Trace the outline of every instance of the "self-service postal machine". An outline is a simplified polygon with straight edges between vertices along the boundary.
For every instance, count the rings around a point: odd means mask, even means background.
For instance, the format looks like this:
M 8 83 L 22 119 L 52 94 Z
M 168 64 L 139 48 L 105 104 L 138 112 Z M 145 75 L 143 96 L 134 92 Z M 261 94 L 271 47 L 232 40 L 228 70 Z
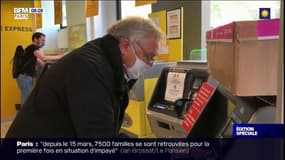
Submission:
M 151 99 L 149 103 L 147 114 L 150 122 L 151 128 L 153 132 L 157 138 L 170 138 L 174 137 L 178 138 L 183 137 L 187 137 L 187 134 L 184 132 L 182 127 L 181 127 L 183 119 L 186 114 L 200 87 L 203 82 L 207 81 L 208 75 L 206 69 L 190 69 L 190 67 L 184 66 L 177 66 L 171 67 L 164 68 L 157 83 Z M 177 101 L 179 99 L 182 101 Z
M 194 69 L 190 67 L 181 67 L 177 66 L 164 68 L 159 78 L 148 106 L 147 114 L 152 131 L 157 138 L 228 138 L 232 137 L 232 125 L 235 123 L 274 123 L 275 119 L 275 97 L 259 97 L 255 96 L 251 97 L 237 97 L 232 95 L 217 81 L 208 75 L 207 71 L 203 69 Z M 194 102 L 199 100 L 202 97 L 197 97 L 202 91 L 200 90 L 205 84 L 211 87 L 213 92 L 210 94 L 209 98 L 205 100 L 205 107 L 198 112 L 199 116 L 195 116 L 196 108 L 192 107 Z M 187 131 L 184 124 L 186 117 L 188 118 L 191 124 L 191 128 Z

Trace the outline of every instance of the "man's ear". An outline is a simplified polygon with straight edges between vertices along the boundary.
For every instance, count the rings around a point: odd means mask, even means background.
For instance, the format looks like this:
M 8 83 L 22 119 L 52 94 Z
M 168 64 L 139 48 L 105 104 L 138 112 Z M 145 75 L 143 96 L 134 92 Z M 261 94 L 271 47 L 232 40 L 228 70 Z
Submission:
M 120 38 L 119 42 L 119 46 L 121 53 L 122 56 L 126 55 L 128 52 L 130 44 L 129 40 L 126 38 Z

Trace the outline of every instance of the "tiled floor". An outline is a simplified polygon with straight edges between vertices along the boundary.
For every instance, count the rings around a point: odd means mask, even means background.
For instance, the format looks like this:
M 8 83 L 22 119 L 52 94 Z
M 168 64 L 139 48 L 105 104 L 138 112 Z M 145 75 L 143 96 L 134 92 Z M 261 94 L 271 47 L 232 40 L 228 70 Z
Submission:
M 9 119 L 5 120 L 2 121 L 1 119 L 1 138 L 4 138 L 13 120 L 14 119 Z

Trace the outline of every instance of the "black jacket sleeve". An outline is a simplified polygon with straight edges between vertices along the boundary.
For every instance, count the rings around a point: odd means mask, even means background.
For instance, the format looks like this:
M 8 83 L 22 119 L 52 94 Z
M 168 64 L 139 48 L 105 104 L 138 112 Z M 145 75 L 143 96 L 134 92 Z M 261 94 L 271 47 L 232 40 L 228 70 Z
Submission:
M 74 125 L 74 129 L 78 137 L 85 137 L 83 138 L 92 137 L 100 138 L 103 137 L 115 137 L 115 124 L 113 100 L 113 96 L 110 90 L 107 86 L 107 82 L 102 80 L 102 76 L 96 68 L 87 63 L 83 62 L 78 62 L 74 71 L 73 69 L 73 74 L 69 76 L 69 79 L 66 88 L 67 98 L 69 109 L 70 115 Z M 105 74 L 108 76 L 109 72 Z

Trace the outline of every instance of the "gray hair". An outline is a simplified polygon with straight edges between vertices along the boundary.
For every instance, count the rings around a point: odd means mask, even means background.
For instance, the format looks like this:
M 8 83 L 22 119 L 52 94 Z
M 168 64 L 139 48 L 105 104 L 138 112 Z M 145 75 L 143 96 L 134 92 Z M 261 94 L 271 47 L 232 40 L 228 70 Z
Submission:
M 150 20 L 140 17 L 128 17 L 130 18 L 126 18 L 119 21 L 108 29 L 108 34 L 113 36 L 117 39 L 123 38 L 127 38 L 130 42 L 130 43 L 134 43 L 135 42 L 140 41 L 147 37 L 153 37 L 158 39 L 159 41 L 162 37 L 162 33 L 160 29 Z

